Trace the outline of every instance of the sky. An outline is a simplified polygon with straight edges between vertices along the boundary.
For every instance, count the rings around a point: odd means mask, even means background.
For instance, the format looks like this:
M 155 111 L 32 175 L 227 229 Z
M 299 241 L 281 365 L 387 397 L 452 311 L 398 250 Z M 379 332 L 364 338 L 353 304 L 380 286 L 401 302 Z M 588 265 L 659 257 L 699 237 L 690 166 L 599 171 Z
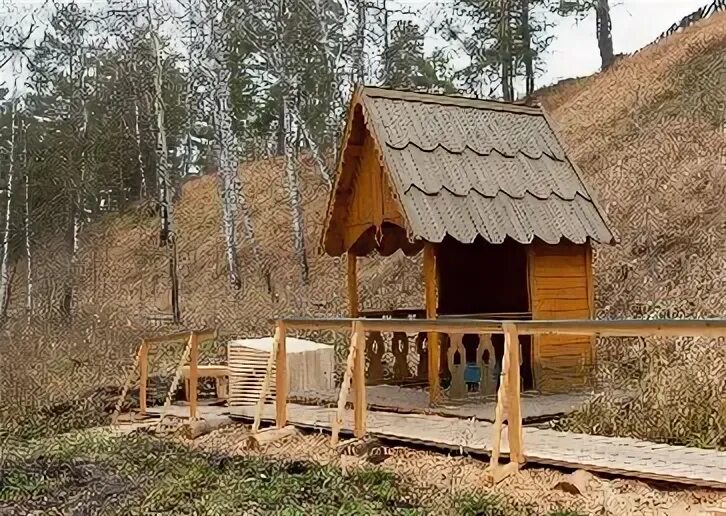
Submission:
M 615 53 L 630 53 L 649 43 L 674 23 L 699 8 L 708 4 L 710 0 L 610 0 L 614 49 Z M 565 78 L 589 75 L 599 70 L 600 60 L 595 33 L 595 17 L 593 13 L 582 21 L 577 21 L 573 18 L 561 18 L 552 14 L 550 21 L 555 24 L 552 30 L 555 38 L 544 57 L 546 72 L 536 79 L 536 87 L 546 86 Z M 0 0 L 0 16 L 6 24 L 11 19 L 43 4 L 45 0 Z M 434 8 L 434 4 L 425 0 L 397 0 L 397 4 L 416 10 Z M 0 70 L 0 84 L 4 82 L 10 87 L 13 83 L 13 73 L 10 67 Z M 77 0 L 78 4 L 85 6 L 97 4 L 104 5 L 107 0 Z M 437 45 L 438 41 L 432 36 L 425 44 L 430 49 Z

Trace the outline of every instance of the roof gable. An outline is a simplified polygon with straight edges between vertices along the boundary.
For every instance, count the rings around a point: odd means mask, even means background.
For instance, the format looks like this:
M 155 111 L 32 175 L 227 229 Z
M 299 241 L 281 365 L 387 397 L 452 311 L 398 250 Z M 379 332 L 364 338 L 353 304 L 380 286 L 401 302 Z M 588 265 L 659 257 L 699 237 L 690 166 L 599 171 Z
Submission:
M 448 235 L 463 243 L 469 243 L 479 236 L 492 243 L 502 243 L 507 236 L 521 243 L 531 243 L 536 237 L 548 243 L 557 243 L 564 238 L 574 243 L 584 243 L 589 239 L 604 243 L 614 243 L 614 237 L 594 199 L 566 154 L 542 109 L 501 102 L 364 87 L 357 90 L 352 103 L 351 114 L 358 109 L 381 155 L 381 160 L 399 200 L 410 237 L 439 243 Z M 330 218 L 337 198 L 335 190 L 331 196 Z M 338 173 L 340 177 L 344 158 L 342 153 Z

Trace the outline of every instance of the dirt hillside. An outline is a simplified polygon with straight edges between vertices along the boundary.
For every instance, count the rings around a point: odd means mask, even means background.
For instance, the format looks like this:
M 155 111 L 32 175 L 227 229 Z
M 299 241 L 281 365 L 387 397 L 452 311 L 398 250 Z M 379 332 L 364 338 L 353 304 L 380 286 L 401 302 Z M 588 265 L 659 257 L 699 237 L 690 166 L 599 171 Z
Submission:
M 607 72 L 568 84 L 547 93 L 541 100 L 557 122 L 565 144 L 599 199 L 621 241 L 619 246 L 598 249 L 596 267 L 598 306 L 600 317 L 669 316 L 722 316 L 726 311 L 723 284 L 726 274 L 726 208 L 723 200 L 726 189 L 726 175 L 722 158 L 726 143 L 726 136 L 722 131 L 726 85 L 726 12 L 701 22 L 631 57 L 623 59 Z
M 596 248 L 596 286 L 599 317 L 723 316 L 726 311 L 723 283 L 726 276 L 726 176 L 721 156 L 726 143 L 721 129 L 726 81 L 726 12 L 703 21 L 634 56 L 620 60 L 610 71 L 548 89 L 541 100 L 558 124 L 563 141 L 597 195 L 622 243 L 617 246 Z M 17 400 L 48 390 L 70 370 L 87 370 L 74 388 L 99 384 L 99 377 L 117 380 L 123 373 L 119 366 L 128 363 L 138 335 L 149 330 L 148 315 L 170 311 L 167 258 L 154 244 L 158 220 L 138 212 L 112 216 L 83 232 L 79 267 L 75 272 L 79 313 L 71 328 L 45 321 L 61 296 L 60 281 L 67 272 L 61 247 L 51 241 L 37 243 L 34 261 L 36 316 L 28 326 L 21 315 L 25 294 L 25 265 L 17 265 L 11 300 L 15 321 L 5 328 L 5 337 L 14 344 L 4 356 L 0 396 L 10 393 Z M 240 238 L 239 253 L 243 283 L 241 291 L 232 290 L 227 282 L 216 177 L 205 176 L 187 182 L 175 211 L 178 230 L 182 315 L 186 326 L 220 326 L 246 335 L 269 333 L 269 318 L 288 315 L 344 315 L 346 308 L 344 262 L 320 255 L 318 248 L 328 193 L 311 160 L 303 160 L 300 165 L 311 282 L 304 286 L 292 250 L 291 220 L 281 159 L 271 159 L 243 165 L 240 172 L 251 211 L 259 253 L 256 259 L 249 241 Z M 361 301 L 365 309 L 423 306 L 420 261 L 397 256 L 365 261 L 361 274 Z M 45 353 L 43 364 L 28 360 L 29 353 Z M 240 219 L 237 234 L 243 235 Z

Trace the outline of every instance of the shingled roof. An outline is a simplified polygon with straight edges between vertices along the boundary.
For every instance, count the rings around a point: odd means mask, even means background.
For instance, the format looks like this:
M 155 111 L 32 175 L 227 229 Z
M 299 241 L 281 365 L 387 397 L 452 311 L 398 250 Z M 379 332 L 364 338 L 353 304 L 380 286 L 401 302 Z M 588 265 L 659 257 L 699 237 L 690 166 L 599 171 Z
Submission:
M 359 104 L 366 127 L 374 139 L 383 165 L 400 204 L 410 238 L 440 243 L 447 235 L 463 243 L 471 243 L 479 236 L 491 243 L 501 243 L 508 237 L 520 243 L 530 243 L 536 238 L 553 245 L 563 239 L 580 244 L 590 239 L 602 243 L 614 243 L 615 239 L 595 200 L 566 154 L 543 110 L 538 107 L 461 97 L 416 93 L 361 86 L 356 92 L 350 112 L 351 118 Z M 331 216 L 336 196 L 334 191 L 328 215 Z

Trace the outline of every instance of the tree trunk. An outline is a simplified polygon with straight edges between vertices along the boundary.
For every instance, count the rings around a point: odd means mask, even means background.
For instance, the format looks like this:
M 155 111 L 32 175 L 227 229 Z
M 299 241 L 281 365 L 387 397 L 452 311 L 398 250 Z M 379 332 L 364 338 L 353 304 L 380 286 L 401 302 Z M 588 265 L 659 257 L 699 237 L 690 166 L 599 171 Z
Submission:
M 16 99 L 11 100 L 11 132 L 9 152 L 9 163 L 7 179 L 7 185 L 5 193 L 4 225 L 2 237 L 2 257 L 0 263 L 0 320 L 4 320 L 7 316 L 8 294 L 10 287 L 10 276 L 8 272 L 9 260 L 9 251 L 11 236 L 12 205 L 14 190 L 15 160 L 16 106 Z
M 614 54 L 611 30 L 612 31 L 610 12 L 608 0 L 597 0 L 596 9 L 596 26 L 598 43 L 601 59 L 601 66 L 602 70 L 607 69 L 612 63 L 614 59 Z
M 179 292 L 176 245 L 176 237 L 173 213 L 173 187 L 170 175 L 165 125 L 165 113 L 163 101 L 162 78 L 162 62 L 160 52 L 160 45 L 157 32 L 151 29 L 151 37 L 155 61 L 154 88 L 157 141 L 157 167 L 158 173 L 161 221 L 160 236 L 160 245 L 166 247 L 169 255 L 169 263 L 171 290 L 170 297 L 173 322 L 177 324 L 181 323 L 181 317 L 179 305 Z M 149 27 L 152 23 L 151 15 L 149 11 Z
M 501 72 L 502 90 L 503 100 L 510 102 L 513 100 L 512 76 L 511 70 L 512 66 L 511 57 L 511 32 L 509 24 L 510 11 L 509 6 L 510 0 L 501 0 L 501 9 L 499 25 Z
M 291 212 L 293 236 L 293 247 L 297 258 L 302 270 L 302 279 L 304 284 L 307 284 L 309 279 L 309 269 L 305 246 L 305 239 L 304 220 L 300 190 L 299 178 L 296 166 L 295 138 L 293 129 L 290 123 L 286 131 L 285 162 L 285 173 Z M 285 113 L 292 113 L 292 105 L 289 94 L 283 97 L 283 104 Z M 285 116 L 286 121 L 291 117 Z
M 527 97 L 531 96 L 534 90 L 534 78 L 533 55 L 531 47 L 530 22 L 529 18 L 530 4 L 529 0 L 521 0 L 521 19 L 520 19 L 522 35 L 522 41 L 524 52 L 525 76 L 526 87 L 525 90 Z
M 277 140 L 276 144 L 277 146 L 277 156 L 285 156 L 285 141 L 286 137 L 285 132 L 285 112 L 284 99 L 281 99 L 278 108 Z
M 356 41 L 355 70 L 356 77 L 355 82 L 362 85 L 365 84 L 366 77 L 365 62 L 365 45 L 366 23 L 366 0 L 358 0 L 357 4 L 358 12 L 358 16 L 356 30 Z
M 26 263 L 26 310 L 28 317 L 32 316 L 33 310 L 33 290 L 32 259 L 30 239 L 31 217 L 30 211 L 29 180 L 30 174 L 27 156 L 27 127 L 23 125 L 24 144 L 23 153 L 24 181 L 24 232 Z
M 139 123 L 139 112 L 138 101 L 134 98 L 134 113 L 135 135 L 137 150 L 137 161 L 140 177 L 140 184 L 139 199 L 144 200 L 147 198 L 148 190 L 146 179 L 146 171 L 145 169 L 142 155 L 141 138 Z
M 252 223 L 244 196 L 243 188 L 239 178 L 239 168 L 237 158 L 237 140 L 232 126 L 230 92 L 230 72 L 227 66 L 230 44 L 229 40 L 230 28 L 221 23 L 216 24 L 217 20 L 224 21 L 224 12 L 211 12 L 209 18 L 211 25 L 211 60 L 209 65 L 216 88 L 215 94 L 216 100 L 214 112 L 215 138 L 216 153 L 218 161 L 218 174 L 223 213 L 222 220 L 225 237 L 227 261 L 230 285 L 238 290 L 243 286 L 239 271 L 236 244 L 236 210 L 241 210 L 243 227 L 257 263 L 259 263 L 257 246 L 254 238 Z

